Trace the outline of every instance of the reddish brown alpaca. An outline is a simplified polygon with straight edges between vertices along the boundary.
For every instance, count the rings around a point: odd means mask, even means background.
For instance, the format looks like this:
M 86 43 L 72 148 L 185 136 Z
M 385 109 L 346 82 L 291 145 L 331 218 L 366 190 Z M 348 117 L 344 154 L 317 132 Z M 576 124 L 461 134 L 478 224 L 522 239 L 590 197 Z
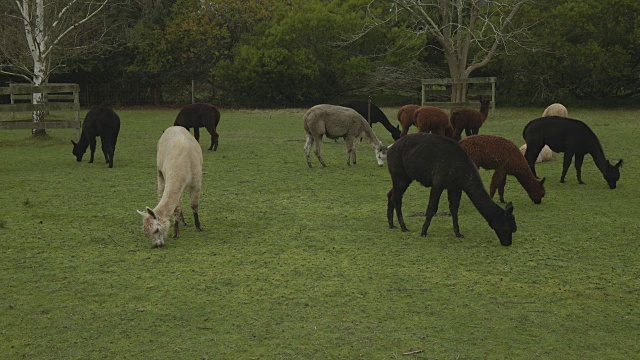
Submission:
M 432 133 L 441 136 L 452 137 L 454 130 L 445 111 L 439 108 L 430 106 L 424 106 L 417 109 L 414 113 L 414 123 L 418 129 L 418 132 Z
M 492 178 L 490 188 L 490 196 L 493 197 L 497 188 L 500 197 L 500 201 L 504 203 L 504 189 L 506 182 L 507 175 L 515 176 L 535 204 L 539 204 L 545 195 L 544 183 L 544 179 L 538 180 L 533 174 L 527 162 L 515 144 L 504 138 L 492 135 L 472 135 L 464 139 L 459 142 L 462 147 L 477 167 L 495 171 Z
M 399 109 L 397 114 L 397 118 L 402 127 L 401 137 L 407 135 L 409 129 L 414 123 L 414 112 L 421 106 L 417 105 L 404 105 Z
M 490 100 L 480 100 L 480 111 L 466 108 L 453 110 L 451 114 L 451 124 L 453 128 L 453 139 L 460 141 L 463 129 L 465 132 L 466 136 L 475 135 L 479 134 L 479 129 L 487 119 L 490 102 Z

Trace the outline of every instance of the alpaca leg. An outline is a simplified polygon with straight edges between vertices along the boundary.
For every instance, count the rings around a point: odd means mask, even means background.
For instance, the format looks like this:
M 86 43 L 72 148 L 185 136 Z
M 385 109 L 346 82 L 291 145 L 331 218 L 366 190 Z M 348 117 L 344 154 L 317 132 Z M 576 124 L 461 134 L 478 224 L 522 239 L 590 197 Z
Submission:
M 458 211 L 460 203 L 462 192 L 461 190 L 453 190 L 449 189 L 448 194 L 449 210 L 451 214 L 453 223 L 453 229 L 456 237 L 464 237 L 460 232 L 458 220 Z
M 505 203 L 504 196 L 504 188 L 506 184 L 506 177 L 507 175 L 504 171 L 496 170 L 493 175 L 490 186 L 490 196 L 492 199 L 495 194 L 496 190 L 497 190 L 499 194 L 500 202 Z
M 197 187 L 191 191 L 190 196 L 190 205 L 193 213 L 194 219 L 194 223 L 197 231 L 202 231 L 198 213 L 199 213 L 199 199 L 201 190 L 200 187 Z
M 354 137 L 346 137 L 345 140 L 346 140 L 346 144 L 347 152 L 346 157 L 347 165 L 350 165 L 350 159 L 352 156 L 352 161 L 355 166 L 356 162 L 356 155 L 355 148 Z
M 180 217 L 183 217 L 182 212 L 181 206 L 178 206 L 174 211 L 173 217 L 174 219 L 174 231 L 173 236 L 174 238 L 178 238 L 179 236 L 179 221 Z
M 408 124 L 402 124 L 402 126 L 401 137 L 407 135 L 409 129 L 412 124 L 410 123 L 406 123 Z
M 213 127 L 213 124 L 211 124 L 205 127 L 211 136 L 211 144 L 208 150 L 212 150 L 212 148 L 215 152 L 217 148 L 217 144 L 218 134 L 216 131 L 215 127 Z
M 94 159 L 94 156 L 96 148 L 96 138 L 94 137 L 89 137 L 90 155 L 90 159 L 89 163 L 93 163 Z
M 306 135 L 306 140 L 304 148 L 306 160 L 309 167 L 312 167 L 310 158 L 310 154 L 311 146 L 312 146 L 314 142 L 314 138 L 309 134 Z
M 322 136 L 317 136 L 319 137 L 314 137 L 314 152 L 319 161 L 322 165 L 324 167 L 326 167 L 326 165 L 322 158 L 321 153 L 322 140 Z
M 563 168 L 560 182 L 563 183 L 565 182 L 565 177 L 571 164 L 574 153 L 570 152 L 571 151 L 566 151 L 564 154 L 563 164 Z
M 579 184 L 586 184 L 582 181 L 581 174 L 581 169 L 583 162 L 584 158 L 584 154 L 575 154 L 575 166 L 577 177 Z
M 387 214 L 389 226 L 391 228 L 395 228 L 393 221 L 393 214 L 394 208 L 397 215 L 398 221 L 403 232 L 409 231 L 408 230 L 404 221 L 402 211 L 402 198 L 404 193 L 409 186 L 410 182 L 400 181 L 394 181 L 393 186 L 391 190 L 388 194 L 388 203 Z
M 195 126 L 197 127 L 194 127 L 194 135 L 195 139 L 199 142 L 200 133 L 199 131 L 199 127 Z
M 108 163 L 110 168 L 114 167 L 113 166 L 113 151 L 111 147 L 112 142 L 109 136 L 105 136 L 101 137 L 102 146 L 102 150 L 105 158 L 106 163 Z
M 428 206 L 426 212 L 426 219 L 422 229 L 421 236 L 426 237 L 427 235 L 427 231 L 430 225 L 430 223 L 434 215 L 437 213 L 439 202 L 443 189 L 435 186 L 432 186 L 430 193 L 429 201 Z

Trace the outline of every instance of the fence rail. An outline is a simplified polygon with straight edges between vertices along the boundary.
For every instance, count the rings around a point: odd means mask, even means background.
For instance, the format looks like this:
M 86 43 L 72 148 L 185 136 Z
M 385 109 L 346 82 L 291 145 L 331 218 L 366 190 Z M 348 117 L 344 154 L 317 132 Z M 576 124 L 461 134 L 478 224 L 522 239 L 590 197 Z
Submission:
M 456 84 L 469 84 L 474 85 L 467 89 L 467 96 L 470 97 L 490 96 L 492 112 L 495 111 L 496 89 L 495 90 L 496 77 L 482 77 L 480 78 L 454 79 L 450 78 L 426 79 L 422 79 L 422 106 L 427 105 L 451 109 L 463 107 L 473 107 L 477 106 L 477 102 L 456 102 L 428 101 L 429 98 L 451 96 L 451 85 Z
M 0 96 L 10 96 L 10 104 L 0 104 L 0 112 L 12 112 L 11 120 L 4 121 L 0 121 L 0 130 L 19 129 L 31 129 L 35 130 L 48 129 L 75 128 L 79 136 L 81 125 L 79 115 L 80 106 L 79 97 L 79 84 L 50 84 L 38 86 L 27 84 L 10 84 L 10 87 L 0 88 Z M 74 118 L 70 120 L 45 120 L 36 122 L 32 121 L 19 120 L 15 120 L 15 112 L 32 112 L 37 111 L 46 113 L 57 110 L 69 110 L 74 112 Z M 43 103 L 33 103 L 33 98 L 34 94 L 42 94 L 43 98 Z

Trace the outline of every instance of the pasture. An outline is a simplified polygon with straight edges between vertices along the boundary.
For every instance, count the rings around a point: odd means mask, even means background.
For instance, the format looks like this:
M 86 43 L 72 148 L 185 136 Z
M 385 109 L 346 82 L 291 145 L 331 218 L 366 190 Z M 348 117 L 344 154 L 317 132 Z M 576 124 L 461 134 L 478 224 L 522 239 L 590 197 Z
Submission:
M 163 130 L 172 124 L 178 110 L 116 110 L 122 122 L 112 169 L 107 167 L 98 144 L 95 163 L 77 162 L 71 153 L 75 130 L 52 130 L 46 139 L 33 139 L 25 130 L 0 131 L 0 353 L 2 358 L 67 359 L 377 359 L 400 358 L 435 359 L 535 358 L 558 359 L 628 359 L 640 354 L 640 254 L 638 244 L 640 209 L 638 205 L 640 110 L 569 109 L 570 116 L 586 122 L 599 137 L 609 160 L 625 159 L 617 189 L 611 191 L 589 155 L 585 159 L 582 176 L 587 185 L 578 185 L 572 165 L 565 184 L 559 183 L 563 156 L 537 166 L 538 175 L 546 177 L 547 196 L 536 206 L 514 178 L 509 176 L 504 197 L 513 202 L 518 228 L 511 247 L 502 247 L 496 236 L 464 194 L 460 208 L 460 228 L 465 238 L 454 238 L 450 216 L 435 216 L 426 239 L 419 236 L 430 191 L 414 182 L 403 198 L 408 232 L 388 228 L 386 218 L 387 191 L 392 187 L 387 169 L 376 165 L 373 150 L 367 143 L 357 145 L 358 165 L 346 166 L 344 141 L 325 140 L 322 152 L 328 167 L 322 168 L 312 153 L 313 168 L 308 168 L 304 156 L 303 109 L 273 110 L 222 110 L 218 151 L 209 151 L 210 138 L 203 128 L 200 141 L 204 157 L 200 219 L 204 232 L 195 233 L 186 197 L 182 203 L 189 226 L 181 229 L 180 239 L 169 239 L 164 248 L 154 249 L 141 232 L 141 217 L 135 211 L 156 206 L 156 142 Z M 540 115 L 543 109 L 497 108 L 479 132 L 500 135 L 521 146 L 523 125 Z M 391 143 L 391 135 L 376 123 L 374 130 L 385 145 Z M 487 189 L 492 172 L 479 170 Z M 383 108 L 394 125 L 396 108 Z M 449 210 L 443 195 L 439 212 Z

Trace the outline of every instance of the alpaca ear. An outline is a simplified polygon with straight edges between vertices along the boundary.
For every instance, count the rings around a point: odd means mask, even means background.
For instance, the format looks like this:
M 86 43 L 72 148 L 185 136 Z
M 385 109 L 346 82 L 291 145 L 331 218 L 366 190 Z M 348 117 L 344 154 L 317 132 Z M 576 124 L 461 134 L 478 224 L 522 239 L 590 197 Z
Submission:
M 505 210 L 509 216 L 510 215 L 513 213 L 513 207 L 512 202 L 511 202 L 507 203 L 507 204 L 505 208 Z
M 158 218 L 157 217 L 156 215 L 151 208 L 147 207 L 146 206 L 146 211 L 154 220 Z
M 623 163 L 623 161 L 621 158 L 618 163 L 615 165 L 613 166 L 617 168 L 618 168 L 622 167 Z
M 76 144 L 77 145 L 72 139 L 71 142 L 75 148 Z
M 546 179 L 546 178 L 543 177 L 539 182 L 540 185 L 542 186 L 544 183 Z
M 145 214 L 145 212 L 142 212 L 138 210 L 135 211 L 142 216 L 146 215 Z

